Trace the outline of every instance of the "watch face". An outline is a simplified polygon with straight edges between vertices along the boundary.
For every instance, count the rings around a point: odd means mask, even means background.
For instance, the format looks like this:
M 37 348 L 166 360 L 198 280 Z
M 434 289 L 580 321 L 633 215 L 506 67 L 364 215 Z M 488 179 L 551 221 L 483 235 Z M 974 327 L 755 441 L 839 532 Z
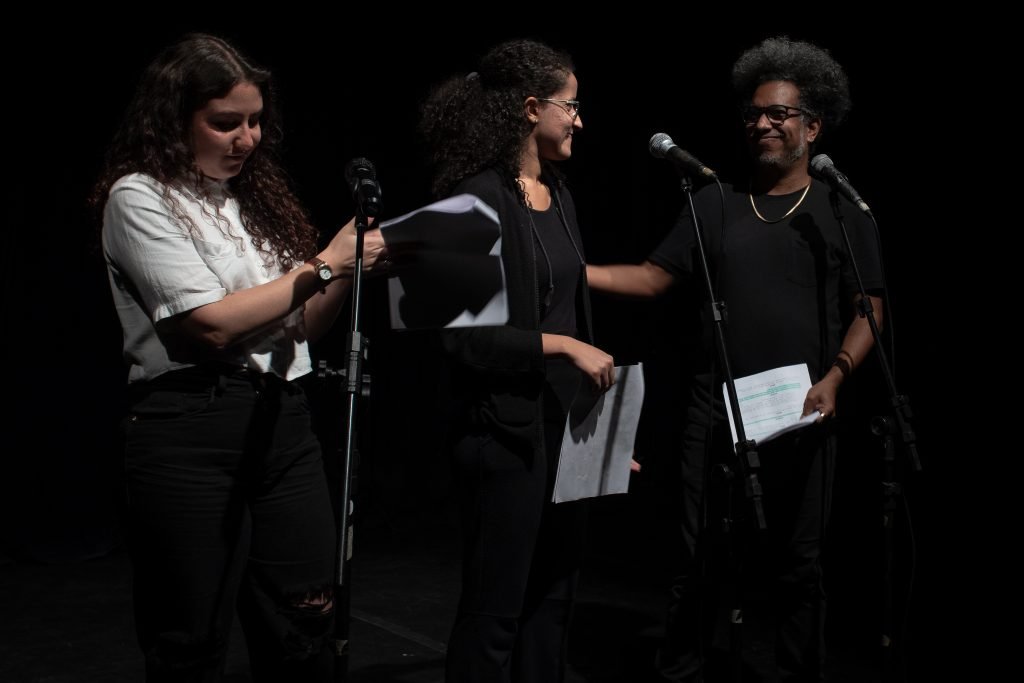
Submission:
M 317 267 L 317 272 L 321 280 L 328 281 L 332 279 L 333 274 L 329 266 L 322 264 Z

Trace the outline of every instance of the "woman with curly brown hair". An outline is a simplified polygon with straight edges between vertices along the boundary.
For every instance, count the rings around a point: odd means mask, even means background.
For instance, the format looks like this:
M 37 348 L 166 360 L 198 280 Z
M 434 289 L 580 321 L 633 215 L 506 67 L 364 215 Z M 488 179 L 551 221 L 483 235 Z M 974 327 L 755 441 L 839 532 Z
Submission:
M 129 415 L 125 423 L 126 473 L 137 632 L 150 681 L 219 681 L 235 606 L 247 636 L 254 680 L 329 680 L 333 658 L 323 643 L 330 636 L 333 613 L 334 520 L 308 402 L 296 380 L 312 371 L 308 344 L 329 329 L 344 302 L 355 260 L 355 227 L 351 221 L 318 253 L 316 231 L 288 186 L 275 154 L 282 133 L 276 115 L 269 75 L 220 38 L 195 33 L 167 48 L 148 66 L 108 153 L 106 167 L 93 193 L 93 205 L 102 212 L 102 243 L 115 304 L 122 325 L 129 386 Z M 364 263 L 372 266 L 383 246 L 378 230 L 365 234 Z
M 584 257 L 572 197 L 553 163 L 570 157 L 574 134 L 582 129 L 574 68 L 568 56 L 538 42 L 519 40 L 497 45 L 483 57 L 476 72 L 447 81 L 430 93 L 420 123 L 434 162 L 436 195 L 467 193 L 476 195 L 499 213 L 510 317 L 506 325 L 450 331 L 444 337 L 461 406 L 454 433 L 453 457 L 462 511 L 464 551 L 462 586 L 457 618 L 448 645 L 446 680 L 453 682 L 528 681 L 534 683 L 563 680 L 566 634 L 583 546 L 584 502 L 552 503 L 552 489 L 568 409 L 585 383 L 604 391 L 614 382 L 613 358 L 593 345 Z

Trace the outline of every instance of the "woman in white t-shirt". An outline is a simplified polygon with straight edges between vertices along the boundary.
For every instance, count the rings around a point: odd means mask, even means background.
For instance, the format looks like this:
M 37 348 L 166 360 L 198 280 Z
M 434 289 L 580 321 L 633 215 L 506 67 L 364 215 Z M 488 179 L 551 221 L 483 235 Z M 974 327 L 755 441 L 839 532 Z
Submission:
M 134 565 L 136 629 L 146 659 L 148 680 L 218 680 L 236 605 L 247 639 L 254 680 L 329 680 L 333 658 L 324 641 L 332 636 L 334 520 L 307 399 L 295 380 L 312 371 L 308 345 L 331 327 L 347 295 L 355 256 L 355 222 L 347 224 L 318 253 L 317 232 L 287 184 L 275 154 L 281 135 L 268 74 L 220 38 L 193 33 L 163 51 L 147 69 L 112 144 L 92 201 L 103 213 L 102 243 L 114 300 L 123 330 L 130 399 L 125 435 L 130 545 Z M 365 232 L 364 264 L 371 267 L 384 247 L 378 230 Z

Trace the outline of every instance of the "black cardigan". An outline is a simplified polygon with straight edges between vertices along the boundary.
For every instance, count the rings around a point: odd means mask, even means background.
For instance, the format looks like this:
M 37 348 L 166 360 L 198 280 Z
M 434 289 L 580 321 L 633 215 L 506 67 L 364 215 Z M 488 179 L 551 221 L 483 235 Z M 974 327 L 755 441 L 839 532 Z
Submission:
M 467 193 L 475 195 L 497 211 L 501 225 L 502 260 L 505 271 L 510 320 L 505 325 L 445 330 L 444 346 L 454 364 L 455 386 L 462 403 L 460 410 L 463 419 L 475 428 L 485 429 L 512 447 L 529 445 L 537 449 L 543 448 L 541 399 L 544 385 L 545 367 L 541 340 L 536 257 L 528 212 L 511 186 L 495 169 L 488 169 L 464 180 L 456 187 L 455 194 Z M 569 192 L 558 180 L 544 179 L 552 189 L 553 201 L 581 256 L 583 252 L 573 201 Z M 580 278 L 576 291 L 576 308 L 580 340 L 589 343 L 593 340 L 585 262 L 581 262 Z

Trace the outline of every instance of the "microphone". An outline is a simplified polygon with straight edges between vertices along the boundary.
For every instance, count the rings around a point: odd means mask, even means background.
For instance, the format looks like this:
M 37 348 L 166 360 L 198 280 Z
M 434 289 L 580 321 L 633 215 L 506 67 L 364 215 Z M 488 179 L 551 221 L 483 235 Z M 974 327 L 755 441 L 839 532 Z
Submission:
M 653 157 L 667 159 L 675 164 L 678 169 L 689 174 L 695 174 L 702 175 L 708 178 L 717 179 L 716 173 L 687 152 L 677 146 L 666 133 L 656 133 L 649 140 L 649 150 Z
M 856 205 L 866 214 L 871 215 L 871 211 L 868 205 L 860 196 L 850 183 L 846 176 L 837 169 L 829 156 L 820 153 L 811 159 L 810 166 L 814 176 L 827 182 L 833 190 L 839 192 Z
M 380 210 L 381 189 L 376 179 L 376 174 L 374 166 L 367 158 L 357 158 L 350 161 L 345 168 L 344 175 L 346 181 L 361 212 L 366 216 L 376 216 Z

